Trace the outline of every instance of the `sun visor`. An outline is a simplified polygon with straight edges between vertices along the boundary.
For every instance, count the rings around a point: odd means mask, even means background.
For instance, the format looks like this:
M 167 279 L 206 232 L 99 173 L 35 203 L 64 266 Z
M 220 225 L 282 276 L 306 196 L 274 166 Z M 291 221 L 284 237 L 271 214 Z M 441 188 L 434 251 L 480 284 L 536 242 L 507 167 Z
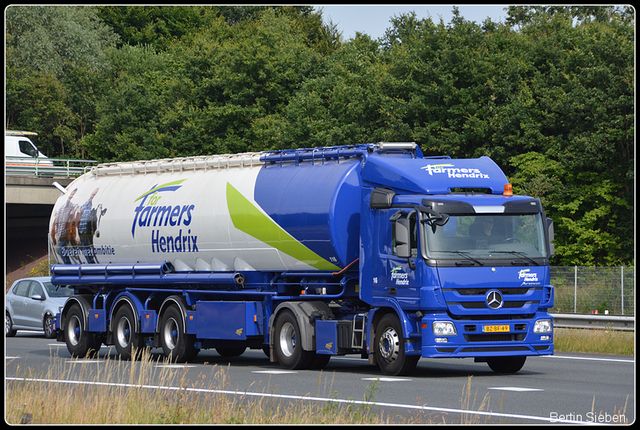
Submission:
M 433 159 L 425 158 L 421 159 L 405 158 L 401 162 L 395 157 L 372 155 L 366 159 L 363 169 L 363 180 L 378 186 L 420 194 L 445 194 L 458 189 L 487 189 L 492 194 L 502 194 L 504 190 L 504 184 L 509 181 L 496 163 L 488 157 L 483 157 L 472 159 L 451 159 L 441 158 Z

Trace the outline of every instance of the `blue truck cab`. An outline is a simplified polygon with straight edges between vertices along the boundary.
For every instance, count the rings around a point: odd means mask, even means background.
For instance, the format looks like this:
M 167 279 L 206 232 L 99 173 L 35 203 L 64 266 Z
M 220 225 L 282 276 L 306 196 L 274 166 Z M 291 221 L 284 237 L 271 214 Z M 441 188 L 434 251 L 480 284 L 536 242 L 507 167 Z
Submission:
M 376 359 L 383 371 L 405 373 L 414 365 L 417 357 L 473 357 L 478 361 L 485 361 L 496 372 L 515 372 L 521 368 L 527 356 L 553 354 L 552 319 L 547 312 L 553 305 L 553 288 L 549 284 L 549 258 L 553 252 L 553 224 L 544 214 L 539 199 L 513 195 L 507 179 L 497 165 L 489 158 L 454 160 L 448 158 L 426 159 L 418 155 L 412 160 L 406 160 L 402 175 L 391 180 L 391 175 L 384 173 L 384 166 L 373 166 L 376 175 L 363 173 L 363 177 L 388 178 L 384 188 L 378 187 L 373 178 L 369 193 L 362 198 L 361 243 L 374 243 L 361 249 L 361 285 L 371 285 L 361 289 L 361 297 L 375 307 L 396 309 L 400 318 L 388 327 L 379 327 Z M 404 341 L 405 345 L 398 345 L 393 339 Z M 379 324 L 380 318 L 374 318 L 372 324 Z

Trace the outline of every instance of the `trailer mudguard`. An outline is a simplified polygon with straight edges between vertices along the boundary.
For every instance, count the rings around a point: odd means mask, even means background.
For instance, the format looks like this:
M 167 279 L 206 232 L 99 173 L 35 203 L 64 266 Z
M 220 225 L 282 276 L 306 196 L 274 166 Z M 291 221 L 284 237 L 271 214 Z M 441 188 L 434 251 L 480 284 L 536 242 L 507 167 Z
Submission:
M 113 332 L 114 328 L 113 327 L 114 319 L 115 315 L 121 306 L 128 306 L 132 310 L 134 318 L 136 332 L 140 332 L 140 314 L 144 307 L 143 303 L 135 296 L 129 293 L 124 292 L 117 296 L 114 302 L 113 306 L 111 306 L 109 328 L 110 332 Z
M 173 295 L 166 298 L 159 309 L 158 314 L 156 326 L 156 333 L 160 333 L 160 325 L 163 314 L 170 305 L 175 304 L 179 309 L 182 317 L 183 327 L 187 327 L 187 317 L 188 307 L 184 299 L 181 296 Z
M 84 317 L 85 328 L 89 326 L 89 310 L 93 308 L 92 302 L 93 296 L 87 295 L 74 295 L 67 300 L 65 304 L 61 313 L 62 316 L 61 320 L 64 321 L 66 320 L 66 315 L 68 311 L 74 304 L 78 304 L 82 310 Z M 60 330 L 58 331 L 58 335 L 61 336 L 65 327 L 60 326 Z

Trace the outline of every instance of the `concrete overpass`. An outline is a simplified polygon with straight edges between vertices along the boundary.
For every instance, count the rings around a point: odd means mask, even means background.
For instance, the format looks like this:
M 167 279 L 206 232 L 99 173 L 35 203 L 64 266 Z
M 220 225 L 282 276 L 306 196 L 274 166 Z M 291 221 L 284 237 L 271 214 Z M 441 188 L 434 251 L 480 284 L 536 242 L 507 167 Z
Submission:
M 61 193 L 52 183 L 57 182 L 64 187 L 68 186 L 75 178 L 46 178 L 5 175 L 5 257 L 6 271 L 10 272 L 31 261 L 47 254 L 48 244 L 47 240 L 49 220 L 54 204 Z

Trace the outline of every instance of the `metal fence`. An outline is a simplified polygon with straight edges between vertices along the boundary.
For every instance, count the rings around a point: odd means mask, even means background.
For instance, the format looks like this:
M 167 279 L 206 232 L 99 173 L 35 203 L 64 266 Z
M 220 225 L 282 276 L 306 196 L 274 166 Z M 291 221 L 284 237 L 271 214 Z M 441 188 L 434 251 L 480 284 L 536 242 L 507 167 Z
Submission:
M 635 276 L 634 267 L 567 267 L 551 266 L 550 271 L 551 284 L 555 289 L 555 303 L 551 313 L 573 313 L 588 314 L 597 312 L 601 314 L 608 313 L 612 315 L 634 315 L 635 309 Z
M 15 176 L 46 177 L 62 177 L 69 178 L 79 176 L 89 169 L 91 165 L 98 162 L 94 160 L 64 159 L 44 158 L 5 156 L 5 174 Z

